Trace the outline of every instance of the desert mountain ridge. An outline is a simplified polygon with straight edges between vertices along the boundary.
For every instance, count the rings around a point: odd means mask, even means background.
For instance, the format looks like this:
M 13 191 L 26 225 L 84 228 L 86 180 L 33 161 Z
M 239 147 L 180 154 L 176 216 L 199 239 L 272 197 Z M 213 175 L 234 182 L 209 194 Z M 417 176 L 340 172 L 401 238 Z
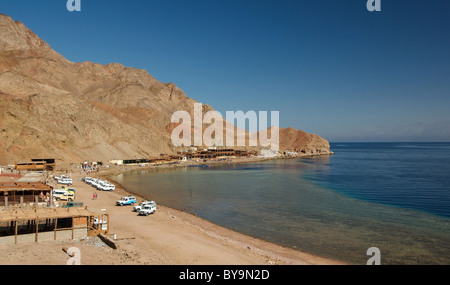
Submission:
M 71 62 L 55 51 L 44 41 L 22 23 L 15 21 L 7 15 L 0 14 L 0 165 L 10 164 L 16 162 L 28 161 L 32 158 L 55 158 L 61 162 L 106 161 L 113 159 L 125 159 L 155 157 L 162 153 L 176 153 L 177 149 L 171 142 L 171 132 L 175 126 L 170 121 L 174 111 L 185 110 L 192 115 L 196 101 L 188 96 L 173 83 L 163 83 L 157 80 L 145 70 L 127 67 L 117 63 L 103 65 L 90 62 L 77 63 Z M 288 149 L 307 154 L 326 154 L 331 152 L 328 141 L 316 135 L 293 129 L 279 129 L 280 143 L 280 151 Z M 203 113 L 214 109 L 207 104 L 203 104 Z

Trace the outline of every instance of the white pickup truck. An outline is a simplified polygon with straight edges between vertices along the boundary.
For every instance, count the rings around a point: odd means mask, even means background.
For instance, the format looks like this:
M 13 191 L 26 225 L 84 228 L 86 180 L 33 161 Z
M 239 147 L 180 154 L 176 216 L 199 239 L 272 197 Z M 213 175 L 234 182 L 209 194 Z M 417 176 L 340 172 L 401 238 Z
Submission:
M 153 201 L 145 201 L 141 202 L 139 205 L 135 205 L 133 208 L 134 213 L 135 212 L 139 212 L 143 206 L 150 204 L 155 205 L 156 207 L 156 203 Z
M 142 215 L 147 216 L 156 212 L 156 205 L 151 204 L 147 204 L 146 206 L 145 204 L 139 212 L 139 215 Z

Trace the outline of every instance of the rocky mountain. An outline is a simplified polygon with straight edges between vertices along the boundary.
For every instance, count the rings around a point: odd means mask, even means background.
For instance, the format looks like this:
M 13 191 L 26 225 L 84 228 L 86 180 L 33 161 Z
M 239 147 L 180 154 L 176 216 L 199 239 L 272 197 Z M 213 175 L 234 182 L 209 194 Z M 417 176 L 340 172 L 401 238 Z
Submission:
M 68 60 L 54 50 L 21 22 L 17 22 L 5 15 L 0 15 L 0 164 L 28 161 L 32 158 L 55 158 L 60 161 L 69 162 L 80 162 L 87 159 L 104 161 L 123 158 L 141 158 L 157 156 L 161 153 L 172 153 L 176 151 L 171 142 L 171 132 L 175 126 L 170 121 L 172 114 L 179 110 L 185 110 L 193 116 L 194 104 L 198 102 L 188 97 L 185 93 L 173 83 L 161 83 L 144 70 L 126 67 L 116 63 L 104 65 L 89 62 L 75 63 Z M 325 139 L 293 129 L 280 129 L 280 149 L 289 149 L 316 154 L 329 152 L 329 144 Z M 203 112 L 214 110 L 208 105 L 203 105 Z

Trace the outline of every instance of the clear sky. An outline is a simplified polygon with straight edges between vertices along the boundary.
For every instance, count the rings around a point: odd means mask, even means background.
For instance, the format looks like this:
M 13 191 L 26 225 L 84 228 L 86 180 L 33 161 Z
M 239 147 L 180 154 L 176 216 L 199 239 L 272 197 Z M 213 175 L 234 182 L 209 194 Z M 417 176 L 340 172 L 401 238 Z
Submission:
M 280 111 L 280 127 L 291 127 L 318 134 L 332 141 L 450 141 L 450 0 L 381 0 L 382 12 L 369 12 L 366 8 L 366 0 L 136 0 L 81 0 L 82 12 L 67 12 L 65 0 L 0 0 L 0 12 L 21 21 L 65 57 L 74 62 L 90 61 L 104 64 L 116 62 L 132 67 L 145 69 L 161 82 L 174 82 L 190 97 L 210 106 L 225 115 L 225 111 Z

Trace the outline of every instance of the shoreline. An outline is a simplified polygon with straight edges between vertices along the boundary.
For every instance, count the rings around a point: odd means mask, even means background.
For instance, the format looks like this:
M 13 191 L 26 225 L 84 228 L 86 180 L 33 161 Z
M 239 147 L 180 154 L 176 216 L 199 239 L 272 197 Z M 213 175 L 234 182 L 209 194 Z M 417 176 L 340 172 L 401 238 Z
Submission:
M 267 257 L 276 257 L 277 262 L 268 262 L 268 264 L 325 264 L 323 265 L 347 264 L 341 261 L 319 256 L 293 248 L 241 233 L 219 225 L 196 215 L 185 211 L 158 204 L 158 210 L 163 209 L 170 212 L 176 212 L 179 217 L 190 225 L 211 236 L 222 241 L 233 244 L 244 249 L 254 248 L 256 252 L 263 254 Z M 116 186 L 116 192 L 125 195 L 132 195 L 136 197 L 138 201 L 148 200 L 141 195 L 127 189 L 122 184 L 111 178 L 124 173 L 140 170 L 148 171 L 149 173 L 156 172 L 163 169 L 168 171 L 172 171 L 181 168 L 189 167 L 189 165 L 198 165 L 207 164 L 211 167 L 217 167 L 222 165 L 265 162 L 272 160 L 289 159 L 324 156 L 333 155 L 333 152 L 329 154 L 315 155 L 307 155 L 298 157 L 251 158 L 243 158 L 227 162 L 191 163 L 140 167 L 141 166 L 115 166 L 92 173 L 86 176 L 95 177 L 112 181 Z M 248 246 L 242 246 L 242 243 L 248 244 Z
M 281 245 L 237 232 L 187 212 L 160 205 L 155 213 L 149 216 L 140 216 L 129 206 L 118 207 L 114 203 L 122 197 L 131 194 L 124 186 L 109 178 L 120 173 L 147 168 L 137 166 L 129 167 L 115 167 L 105 168 L 88 175 L 79 168 L 71 167 L 68 171 L 74 182 L 72 186 L 76 189 L 76 201 L 83 202 L 85 207 L 94 212 L 103 212 L 109 214 L 110 238 L 114 239 L 118 249 L 112 249 L 98 241 L 98 237 L 75 240 L 28 243 L 20 243 L 14 246 L 0 245 L 0 264 L 17 265 L 36 265 L 40 264 L 57 265 L 66 264 L 67 256 L 62 248 L 76 247 L 80 249 L 82 256 L 81 264 L 88 265 L 344 265 L 349 264 L 341 261 L 314 255 L 297 249 Z M 84 176 L 96 177 L 113 181 L 116 186 L 116 190 L 111 192 L 99 191 L 81 180 Z M 246 163 L 267 161 L 267 159 L 240 159 L 232 163 Z M 173 170 L 179 165 L 165 165 L 156 167 L 147 167 L 154 170 L 162 169 Z M 145 199 L 139 195 L 135 195 L 139 202 Z M 98 198 L 93 200 L 93 193 L 98 193 Z M 188 164 L 179 166 L 185 168 Z M 53 181 L 50 185 L 57 185 Z

